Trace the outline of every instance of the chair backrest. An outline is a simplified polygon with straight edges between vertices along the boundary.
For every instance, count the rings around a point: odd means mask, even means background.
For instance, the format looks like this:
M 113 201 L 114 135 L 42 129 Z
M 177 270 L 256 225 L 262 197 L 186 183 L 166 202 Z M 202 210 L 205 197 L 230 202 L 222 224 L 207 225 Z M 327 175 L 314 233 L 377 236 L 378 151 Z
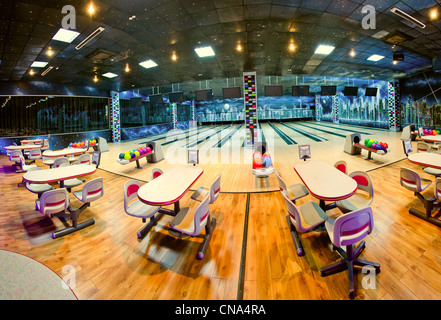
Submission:
M 418 173 L 410 169 L 401 167 L 403 168 L 400 168 L 400 182 L 402 186 L 409 190 L 416 192 L 420 192 L 422 191 L 421 184 L 421 178 Z
M 305 228 L 302 225 L 301 221 L 300 214 L 297 207 L 290 199 L 287 190 L 282 190 L 281 193 L 285 200 L 290 219 L 292 223 L 295 227 L 297 231 L 301 232 L 305 232 L 309 230 Z
M 441 199 L 441 177 L 437 177 L 435 180 L 435 191 L 434 193 L 437 200 L 440 201 Z
M 19 150 L 12 150 L 12 152 L 11 150 L 9 154 L 8 157 L 9 155 L 9 159 L 10 161 L 19 162 L 20 160 L 20 155 L 22 155 L 22 152 Z
M 90 154 L 86 153 L 81 155 L 80 155 L 77 160 L 77 164 L 79 165 L 84 164 L 90 164 L 91 161 Z
M 41 158 L 42 154 L 41 155 L 41 150 L 39 149 L 31 149 L 28 156 L 31 159 L 36 159 Z
M 207 223 L 210 212 L 209 210 L 209 206 L 210 196 L 207 194 L 206 198 L 203 200 L 197 208 L 195 212 L 194 219 L 194 231 L 192 235 L 199 235 Z
M 420 141 L 418 141 L 417 144 L 417 152 L 430 152 L 430 147 L 428 143 Z
M 43 214 L 48 215 L 59 213 L 67 209 L 69 204 L 69 199 L 67 190 L 64 187 L 59 189 L 55 189 L 48 191 L 44 192 L 41 196 L 40 201 L 39 211 Z
M 128 212 L 129 203 L 136 198 L 137 198 L 137 193 L 142 184 L 140 181 L 136 180 L 130 180 L 125 183 L 124 188 L 124 207 L 127 214 Z
M 19 156 L 20 162 L 20 166 L 21 170 L 25 171 L 24 170 L 24 167 L 26 164 L 24 157 L 21 153 Z
M 69 160 L 65 157 L 60 157 L 55 159 L 51 168 L 56 168 L 64 166 L 66 166 L 70 165 L 70 164 Z
M 372 211 L 371 207 L 365 207 L 340 216 L 336 218 L 334 222 L 333 237 L 331 240 L 333 244 L 340 247 L 354 244 L 358 242 L 364 238 L 372 232 L 374 224 Z
M 334 165 L 334 167 L 341 171 L 342 172 L 346 174 L 348 173 L 348 170 L 346 161 L 340 160 L 342 161 L 337 161 Z
M 287 187 L 280 173 L 281 172 L 275 171 L 280 191 L 284 191 L 287 190 Z
M 374 195 L 373 184 L 369 174 L 363 171 L 354 171 L 356 172 L 352 172 L 349 176 L 354 179 L 357 183 L 357 188 L 361 190 L 365 191 L 369 194 L 372 199 Z
M 158 177 L 163 174 L 163 171 L 161 169 L 157 168 L 153 168 L 151 172 L 151 178 L 152 180 Z
M 210 199 L 209 203 L 211 204 L 215 202 L 218 197 L 220 193 L 220 189 L 221 175 L 220 173 L 213 183 L 210 189 Z
M 43 148 L 48 149 L 49 147 L 49 139 L 43 139 Z
M 80 200 L 84 203 L 86 203 L 94 201 L 103 196 L 104 192 L 104 188 L 103 179 L 104 178 L 100 177 L 92 180 L 86 183 L 85 184 L 82 190 L 82 197 Z

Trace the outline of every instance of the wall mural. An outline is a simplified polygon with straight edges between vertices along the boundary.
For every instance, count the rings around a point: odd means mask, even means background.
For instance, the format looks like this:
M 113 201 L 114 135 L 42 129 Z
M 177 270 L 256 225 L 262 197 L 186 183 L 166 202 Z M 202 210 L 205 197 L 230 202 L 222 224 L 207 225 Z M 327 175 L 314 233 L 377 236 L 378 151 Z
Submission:
M 414 124 L 418 127 L 422 126 L 426 129 L 441 129 L 441 75 L 433 72 L 427 72 L 408 78 L 400 79 L 401 95 L 401 117 L 402 127 L 412 124 Z

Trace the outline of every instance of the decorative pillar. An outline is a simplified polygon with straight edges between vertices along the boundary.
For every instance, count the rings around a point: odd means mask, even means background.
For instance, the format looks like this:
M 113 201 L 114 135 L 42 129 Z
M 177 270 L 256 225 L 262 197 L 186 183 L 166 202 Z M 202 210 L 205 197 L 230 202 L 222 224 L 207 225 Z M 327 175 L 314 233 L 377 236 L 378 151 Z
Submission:
M 111 91 L 110 103 L 111 109 L 110 120 L 111 124 L 112 142 L 120 142 L 121 138 L 120 117 L 120 109 L 119 92 Z
M 256 77 L 256 72 L 243 72 L 244 86 L 244 104 L 245 114 L 246 136 L 246 143 L 245 147 L 250 148 L 254 148 L 254 142 L 257 141 L 258 126 L 257 111 L 257 100 Z
M 337 94 L 332 97 L 332 101 L 333 119 L 333 123 L 339 124 L 339 103 L 338 92 L 335 93 Z
M 315 97 L 315 120 L 319 122 L 321 121 L 322 112 L 322 108 L 321 104 L 320 95 L 316 94 Z
M 388 98 L 389 126 L 390 131 L 400 131 L 400 116 L 401 112 L 400 103 L 400 87 L 398 81 L 392 81 L 394 82 L 389 82 L 388 87 Z
M 172 103 L 171 105 L 172 121 L 174 131 L 176 128 L 177 130 L 177 103 Z

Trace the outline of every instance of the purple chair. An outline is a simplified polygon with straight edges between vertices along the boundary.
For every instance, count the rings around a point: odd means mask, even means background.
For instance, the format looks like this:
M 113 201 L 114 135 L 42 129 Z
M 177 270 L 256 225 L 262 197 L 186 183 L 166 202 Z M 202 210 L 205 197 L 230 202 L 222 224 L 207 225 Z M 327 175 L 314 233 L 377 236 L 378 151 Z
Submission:
M 325 226 L 335 250 L 337 250 L 343 259 L 320 269 L 321 276 L 328 276 L 348 269 L 349 287 L 349 296 L 352 300 L 355 296 L 354 279 L 353 275 L 355 266 L 362 267 L 369 266 L 375 268 L 376 273 L 380 273 L 380 264 L 368 261 L 357 258 L 365 247 L 365 240 L 361 241 L 363 239 L 373 231 L 373 215 L 371 207 L 366 207 L 343 215 L 336 218 L 330 218 L 325 222 Z M 359 245 L 354 249 L 353 245 L 360 241 Z M 346 247 L 346 250 L 341 249 L 342 245 Z

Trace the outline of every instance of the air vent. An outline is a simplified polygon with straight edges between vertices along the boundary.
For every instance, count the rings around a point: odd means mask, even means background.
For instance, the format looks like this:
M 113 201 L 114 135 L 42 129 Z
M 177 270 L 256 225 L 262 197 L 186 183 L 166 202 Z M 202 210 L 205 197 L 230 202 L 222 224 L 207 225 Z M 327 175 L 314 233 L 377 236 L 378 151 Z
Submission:
M 53 69 L 53 66 L 51 66 L 49 67 L 40 74 L 43 76 L 44 76 Z
M 83 47 L 88 43 L 91 41 L 102 32 L 106 29 L 103 27 L 99 27 L 88 36 L 82 42 L 76 46 L 76 49 L 79 50 Z
M 383 37 L 381 40 L 387 43 L 394 45 L 399 45 L 404 42 L 414 40 L 414 38 L 404 33 L 397 30 L 396 30 Z
M 404 19 L 421 28 L 425 28 L 426 26 L 425 24 L 415 18 L 403 11 L 395 7 L 389 11 L 391 11 L 393 13 Z

